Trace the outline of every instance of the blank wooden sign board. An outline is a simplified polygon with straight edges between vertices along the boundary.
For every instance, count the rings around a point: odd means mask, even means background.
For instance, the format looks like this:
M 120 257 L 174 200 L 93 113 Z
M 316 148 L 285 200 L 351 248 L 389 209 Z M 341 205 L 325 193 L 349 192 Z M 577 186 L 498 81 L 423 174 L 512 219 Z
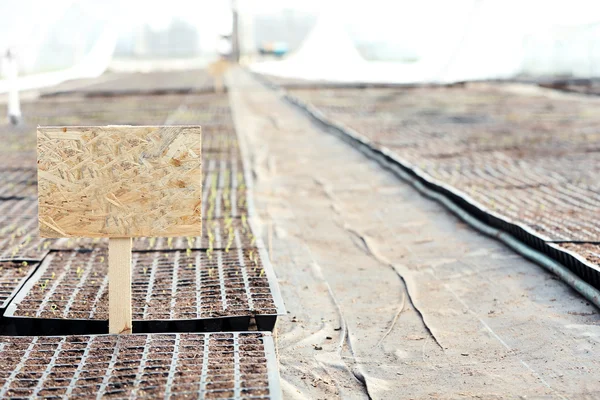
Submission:
M 201 236 L 202 169 L 201 164 L 201 128 L 196 126 L 93 126 L 89 127 L 38 127 L 38 180 L 40 236 L 48 238 L 75 237 L 109 237 L 109 333 L 131 333 L 131 237 Z

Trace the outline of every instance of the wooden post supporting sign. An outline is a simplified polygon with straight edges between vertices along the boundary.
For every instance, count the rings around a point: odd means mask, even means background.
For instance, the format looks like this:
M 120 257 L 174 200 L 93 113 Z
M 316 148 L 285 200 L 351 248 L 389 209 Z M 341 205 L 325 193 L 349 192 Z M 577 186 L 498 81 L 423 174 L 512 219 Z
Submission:
M 48 238 L 71 237 L 109 237 L 109 333 L 132 333 L 131 289 L 131 253 L 133 237 L 199 236 L 201 232 L 202 169 L 201 164 L 201 128 L 197 126 L 107 126 L 103 127 L 38 127 L 38 180 L 40 236 Z

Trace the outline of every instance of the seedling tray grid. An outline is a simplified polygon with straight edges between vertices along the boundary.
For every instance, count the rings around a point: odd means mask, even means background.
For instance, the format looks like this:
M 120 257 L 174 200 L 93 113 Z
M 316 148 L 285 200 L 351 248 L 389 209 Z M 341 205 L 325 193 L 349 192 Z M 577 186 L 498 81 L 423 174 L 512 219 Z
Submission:
M 3 314 L 7 306 L 20 288 L 36 269 L 38 263 L 33 263 L 25 261 L 19 262 L 6 261 L 4 262 L 0 262 L 0 316 Z
M 0 399 L 48 398 L 97 398 L 128 399 L 142 397 L 172 399 L 195 398 L 218 399 L 281 399 L 275 352 L 272 338 L 269 333 L 241 332 L 240 333 L 123 335 L 40 337 L 0 337 L 0 356 L 4 360 L 0 369 Z
M 133 252 L 132 305 L 135 332 L 176 331 L 198 331 L 227 329 L 247 330 L 253 317 L 260 328 L 272 331 L 276 315 L 284 313 L 278 286 L 274 282 L 270 264 L 264 262 L 262 250 L 233 248 L 228 251 L 220 250 L 195 250 L 155 252 Z M 106 251 L 96 249 L 88 252 L 64 251 L 50 253 L 35 273 L 8 307 L 5 313 L 5 322 L 17 334 L 28 334 L 41 330 L 59 333 L 82 332 L 105 333 L 108 316 L 108 289 Z

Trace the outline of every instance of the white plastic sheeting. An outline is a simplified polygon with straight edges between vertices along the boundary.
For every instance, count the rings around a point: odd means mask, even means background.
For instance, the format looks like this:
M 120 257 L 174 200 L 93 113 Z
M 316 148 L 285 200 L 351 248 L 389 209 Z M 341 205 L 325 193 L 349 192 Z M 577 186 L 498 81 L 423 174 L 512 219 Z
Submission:
M 589 0 L 558 0 L 550 2 L 539 0 L 457 0 L 450 2 L 435 0 L 424 0 L 418 3 L 400 0 L 392 3 L 379 0 L 370 0 L 360 12 L 376 10 L 382 22 L 358 14 L 355 19 L 362 20 L 366 30 L 380 30 L 390 37 L 403 37 L 405 44 L 412 45 L 420 60 L 413 63 L 367 62 L 358 55 L 343 23 L 347 8 L 341 3 L 324 11 L 316 25 L 299 50 L 284 60 L 256 63 L 250 68 L 261 73 L 314 80 L 406 83 L 417 82 L 448 82 L 479 79 L 508 78 L 521 74 L 540 75 L 600 76 L 600 3 Z
M 282 61 L 268 61 L 254 65 L 252 68 L 260 72 L 286 76 L 298 76 L 306 79 L 325 80 L 351 81 L 355 80 L 360 71 L 368 66 L 368 62 L 362 58 L 341 23 L 334 10 L 328 10 L 322 14 L 313 29 L 298 50 Z
M 97 77 L 105 71 L 112 57 L 118 35 L 117 20 L 113 17 L 114 11 L 110 10 L 111 1 L 107 1 L 104 8 L 97 8 L 96 4 L 87 0 L 76 2 L 69 0 L 61 0 L 49 3 L 32 0 L 25 0 L 21 3 L 15 2 L 0 5 L 1 19 L 18 20 L 19 24 L 9 24 L 0 28 L 0 46 L 11 49 L 16 55 L 16 63 L 4 63 L 3 75 L 6 79 L 0 80 L 0 94 L 16 89 L 21 90 L 36 89 L 53 85 L 71 79 Z M 19 77 L 15 79 L 14 65 L 18 65 Z

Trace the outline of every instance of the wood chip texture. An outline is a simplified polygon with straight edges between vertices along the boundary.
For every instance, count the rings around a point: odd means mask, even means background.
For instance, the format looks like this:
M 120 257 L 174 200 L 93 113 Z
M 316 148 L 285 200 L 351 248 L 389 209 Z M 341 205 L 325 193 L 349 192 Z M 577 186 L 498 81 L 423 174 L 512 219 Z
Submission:
M 40 236 L 49 238 L 64 237 L 131 237 L 192 236 L 201 234 L 202 165 L 201 160 L 201 128 L 197 126 L 107 126 L 103 127 L 38 127 L 38 180 Z

